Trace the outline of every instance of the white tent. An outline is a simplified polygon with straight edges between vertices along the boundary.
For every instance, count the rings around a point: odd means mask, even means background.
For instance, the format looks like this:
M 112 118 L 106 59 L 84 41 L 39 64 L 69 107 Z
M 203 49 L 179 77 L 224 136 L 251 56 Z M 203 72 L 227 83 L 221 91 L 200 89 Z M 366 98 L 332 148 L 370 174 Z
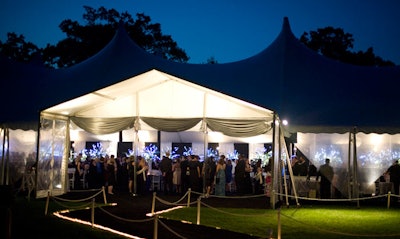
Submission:
M 255 144 L 261 144 L 274 142 L 273 137 L 275 131 L 273 122 L 278 119 L 273 111 L 252 104 L 156 70 L 151 70 L 144 73 L 46 109 L 41 112 L 40 149 L 38 164 L 38 170 L 37 197 L 45 196 L 49 190 L 54 194 L 60 194 L 66 192 L 67 179 L 66 170 L 68 162 L 69 144 L 71 139 L 69 126 L 71 122 L 87 132 L 98 135 L 110 134 L 127 130 L 134 130 L 134 147 L 139 154 L 141 142 L 146 139 L 141 139 L 139 131 L 159 131 L 179 134 L 192 133 L 191 141 L 199 141 L 204 144 L 201 154 L 206 155 L 207 143 L 212 137 L 210 132 L 218 132 L 222 135 L 217 142 L 241 140 Z M 174 140 L 169 138 L 163 140 L 168 141 Z M 200 135 L 196 140 L 195 134 Z

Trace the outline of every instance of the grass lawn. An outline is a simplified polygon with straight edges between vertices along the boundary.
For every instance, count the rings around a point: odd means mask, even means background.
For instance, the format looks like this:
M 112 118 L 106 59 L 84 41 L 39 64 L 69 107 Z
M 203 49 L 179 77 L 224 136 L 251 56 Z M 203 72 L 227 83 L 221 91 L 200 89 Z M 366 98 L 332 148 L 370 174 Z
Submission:
M 293 206 L 288 208 L 282 206 L 281 210 L 267 209 L 232 208 L 215 208 L 202 206 L 201 210 L 200 225 L 214 227 L 247 234 L 266 239 L 271 231 L 273 237 L 277 239 L 278 223 L 278 214 L 280 215 L 281 239 L 303 238 L 312 239 L 320 238 L 327 239 L 339 238 L 344 239 L 365 238 L 400 238 L 400 207 L 394 207 L 387 209 L 384 204 L 380 206 L 363 206 L 359 207 L 346 205 L 303 205 L 298 208 Z M 124 237 L 102 230 L 60 219 L 52 215 L 45 216 L 46 199 L 33 199 L 29 201 L 24 197 L 16 197 L 12 205 L 12 227 L 11 238 L 22 238 L 31 237 L 45 239 L 59 238 L 63 239 L 70 238 L 77 239 L 90 238 L 119 239 Z M 197 219 L 197 208 L 193 206 L 162 214 L 162 217 L 179 221 L 188 221 L 196 225 Z M 65 208 L 50 200 L 49 213 Z
M 272 232 L 272 237 L 277 238 L 278 224 L 278 215 L 280 211 L 281 231 L 281 238 L 286 239 L 294 239 L 305 238 L 309 239 L 352 238 L 400 238 L 400 212 L 399 208 L 393 208 L 389 209 L 382 207 L 362 207 L 321 205 L 317 206 L 306 205 L 298 208 L 281 208 L 281 210 L 265 209 L 266 210 L 254 209 L 242 209 L 202 207 L 201 210 L 200 224 L 208 226 L 220 228 L 265 238 Z M 171 219 L 189 221 L 193 223 L 197 223 L 197 208 L 192 207 L 181 209 L 164 214 L 163 217 Z

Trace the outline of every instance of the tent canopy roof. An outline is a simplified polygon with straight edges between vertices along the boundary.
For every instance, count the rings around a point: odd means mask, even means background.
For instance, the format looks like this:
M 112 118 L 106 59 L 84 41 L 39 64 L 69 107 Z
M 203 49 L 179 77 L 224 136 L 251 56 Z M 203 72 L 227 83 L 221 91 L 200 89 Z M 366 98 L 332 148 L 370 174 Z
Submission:
M 274 112 L 204 87 L 192 83 L 174 76 L 155 70 L 151 70 L 147 72 L 98 90 L 49 108 L 42 112 L 47 113 L 80 117 L 92 117 L 96 118 L 119 117 L 130 117 L 137 116 L 141 117 L 178 118 L 207 118 L 248 119 L 267 119 L 271 122 Z
M 25 95 L 15 100 L 13 107 L 6 107 L 4 112 L 9 116 L 2 116 L 1 122 L 17 121 L 29 117 L 18 114 L 23 107 L 26 114 L 40 111 L 67 101 L 99 90 L 155 69 L 204 87 L 244 100 L 260 107 L 273 109 L 279 114 L 281 119 L 287 119 L 289 123 L 288 130 L 294 132 L 347 132 L 356 126 L 360 131 L 382 133 L 400 133 L 399 123 L 400 113 L 397 109 L 397 93 L 400 77 L 400 67 L 363 67 L 346 64 L 326 58 L 307 48 L 293 35 L 287 18 L 285 18 L 281 32 L 271 44 L 258 54 L 240 61 L 222 64 L 189 64 L 172 62 L 147 53 L 133 42 L 123 28 L 119 29 L 110 43 L 97 54 L 83 62 L 69 68 L 56 70 L 30 69 L 23 67 L 24 74 L 14 64 L 11 70 L 5 68 L 2 60 L 2 78 L 9 79 L 19 78 L 20 85 L 31 87 L 24 90 L 38 89 L 36 95 L 29 97 Z M 79 114 L 85 110 L 79 107 Z M 35 85 L 39 80 L 40 88 Z
M 194 129 L 199 132 L 205 130 L 205 126 L 214 131 L 219 131 L 229 136 L 244 137 L 250 137 L 271 132 L 272 124 L 274 117 L 274 112 L 269 110 L 192 83 L 157 70 L 151 70 L 147 72 L 98 90 L 92 92 L 41 111 L 43 115 L 63 116 L 70 117 L 74 123 L 89 132 L 97 134 L 102 134 L 116 132 L 129 128 L 142 129 L 145 124 L 151 128 L 166 131 L 180 131 Z

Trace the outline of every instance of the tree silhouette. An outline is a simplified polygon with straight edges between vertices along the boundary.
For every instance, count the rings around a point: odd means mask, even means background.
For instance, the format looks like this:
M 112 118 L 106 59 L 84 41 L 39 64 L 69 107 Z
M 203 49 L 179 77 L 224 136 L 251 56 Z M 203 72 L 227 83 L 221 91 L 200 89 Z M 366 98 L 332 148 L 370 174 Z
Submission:
M 136 20 L 127 12 L 120 13 L 114 9 L 108 10 L 102 6 L 97 9 L 84 5 L 85 13 L 83 14 L 84 24 L 69 19 L 63 20 L 59 26 L 62 32 L 66 34 L 66 38 L 60 41 L 55 45 L 48 44 L 44 49 L 37 48 L 34 44 L 24 42 L 24 36 L 16 37 L 16 34 L 8 35 L 8 40 L 4 43 L 0 42 L 0 51 L 10 58 L 16 59 L 22 61 L 27 61 L 31 60 L 34 53 L 41 53 L 45 65 L 50 67 L 61 68 L 74 65 L 94 55 L 106 46 L 110 41 L 121 23 L 123 24 L 130 37 L 141 47 L 151 54 L 155 54 L 169 60 L 180 62 L 187 62 L 189 59 L 184 50 L 178 47 L 177 43 L 173 40 L 171 36 L 162 34 L 161 25 L 157 23 L 151 23 L 151 18 L 142 13 L 136 14 Z M 30 49 L 29 54 L 25 49 Z
M 9 57 L 10 58 L 20 62 L 26 62 L 31 60 L 34 56 L 36 54 L 39 52 L 39 48 L 37 46 L 30 42 L 26 42 L 24 36 L 22 35 L 18 35 L 13 32 L 11 32 L 7 34 L 7 41 L 3 43 L 0 40 L 0 52 L 4 55 Z
M 304 43 L 306 46 L 322 55 L 327 57 L 333 59 L 343 62 L 355 65 L 372 66 L 391 66 L 395 65 L 393 62 L 384 60 L 380 57 L 376 56 L 373 52 L 373 48 L 371 47 L 365 52 L 361 51 L 357 52 L 352 52 L 354 39 L 352 35 L 353 34 L 345 33 L 342 28 L 324 27 L 326 28 L 318 28 L 316 31 L 304 32 L 300 38 L 300 41 Z

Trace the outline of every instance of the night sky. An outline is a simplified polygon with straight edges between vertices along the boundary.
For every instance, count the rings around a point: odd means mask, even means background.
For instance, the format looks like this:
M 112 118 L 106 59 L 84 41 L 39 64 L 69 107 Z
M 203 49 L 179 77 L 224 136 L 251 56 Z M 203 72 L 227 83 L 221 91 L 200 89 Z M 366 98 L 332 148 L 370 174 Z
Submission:
M 321 1 L 309 0 L 301 1 L 291 0 L 277 1 L 255 0 L 248 1 L 240 0 L 205 0 L 201 1 L 187 0 L 78 0 L 42 0 L 38 1 L 24 0 L 1 0 L 0 5 L 0 40 L 5 41 L 7 32 L 13 32 L 24 35 L 26 40 L 44 48 L 47 43 L 54 44 L 65 37 L 58 26 L 62 20 L 69 19 L 82 22 L 83 6 L 114 8 L 121 13 L 127 11 L 133 16 L 137 13 L 143 13 L 151 17 L 153 23 L 160 23 L 164 34 L 170 35 L 187 54 L 190 58 L 189 63 L 205 63 L 210 57 L 214 57 L 219 63 L 232 62 L 250 57 L 266 48 L 278 35 L 282 26 L 283 18 L 288 16 L 293 33 L 299 38 L 303 32 L 307 32 L 328 26 L 343 28 L 345 32 L 352 34 L 355 40 L 354 50 L 366 51 L 368 47 L 374 47 L 374 53 L 384 59 L 400 64 L 400 26 L 399 1 L 387 0 L 333 0 Z

